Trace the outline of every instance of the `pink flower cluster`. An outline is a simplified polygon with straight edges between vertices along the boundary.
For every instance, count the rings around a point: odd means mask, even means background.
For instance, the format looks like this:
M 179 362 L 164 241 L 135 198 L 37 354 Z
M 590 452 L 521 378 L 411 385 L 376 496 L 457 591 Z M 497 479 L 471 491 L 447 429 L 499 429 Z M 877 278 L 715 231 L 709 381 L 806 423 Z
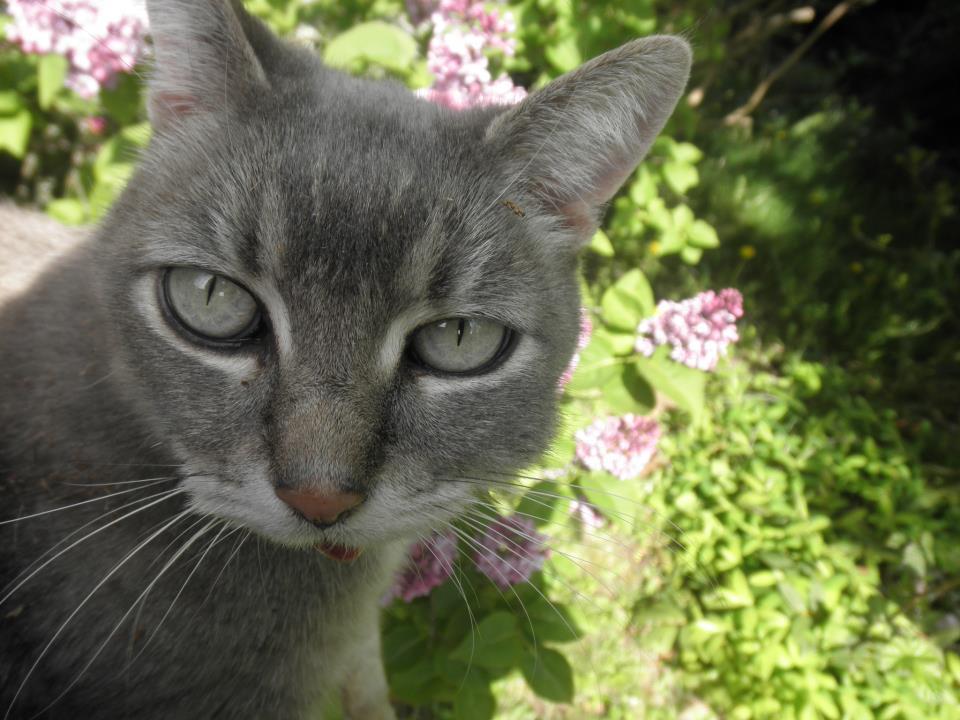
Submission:
M 442 584 L 452 575 L 454 563 L 457 557 L 457 541 L 452 532 L 441 534 L 435 534 L 425 541 L 418 542 L 411 547 L 407 566 L 397 574 L 392 587 L 384 599 L 384 605 L 395 598 L 399 598 L 408 603 L 416 598 L 428 595 L 432 589 Z
M 621 417 L 600 418 L 575 434 L 577 460 L 589 470 L 605 471 L 623 480 L 629 480 L 640 476 L 654 456 L 662 429 L 653 417 L 628 414 Z
M 6 0 L 6 10 L 12 21 L 7 30 L 7 38 L 18 44 L 24 52 L 36 54 L 61 54 L 69 60 L 69 68 L 66 85 L 84 98 L 93 98 L 102 87 L 111 87 L 118 74 L 131 71 L 144 52 L 147 17 L 143 4 L 135 2 L 97 2 L 93 0 Z
M 637 352 L 649 357 L 659 345 L 670 345 L 670 358 L 694 369 L 706 371 L 714 370 L 720 358 L 726 355 L 728 346 L 739 339 L 736 322 L 743 314 L 743 301 L 741 293 L 735 289 L 725 289 L 719 292 L 706 291 L 680 302 L 662 301 L 658 303 L 656 314 L 640 322 L 635 347 Z
M 502 589 L 528 580 L 533 573 L 541 568 L 549 553 L 545 545 L 546 537 L 537 531 L 532 521 L 525 518 L 500 516 L 488 525 L 477 541 L 477 549 L 473 556 L 476 568 Z M 427 540 L 416 543 L 410 549 L 407 565 L 398 573 L 391 588 L 381 601 L 385 605 L 397 598 L 407 602 L 427 595 L 451 576 L 458 552 L 456 537 L 451 531 L 441 534 L 435 534 Z
M 588 311 L 582 307 L 580 321 L 580 332 L 577 343 L 577 350 L 563 373 L 558 380 L 558 386 L 561 390 L 569 383 L 579 363 L 580 357 L 580 352 L 586 348 L 590 341 L 593 329 L 592 322 Z
M 533 573 L 541 568 L 549 553 L 545 545 L 546 537 L 536 530 L 533 522 L 528 518 L 514 516 L 506 517 L 501 516 L 488 525 L 483 534 L 478 540 L 479 547 L 473 557 L 476 567 L 499 587 L 505 589 L 527 580 Z
M 523 88 L 515 86 L 506 72 L 494 79 L 491 74 L 485 51 L 498 49 L 508 56 L 513 54 L 516 44 L 510 37 L 515 30 L 512 14 L 508 12 L 502 14 L 495 9 L 487 10 L 482 2 L 467 0 L 440 0 L 434 4 L 415 0 L 407 3 L 410 18 L 416 23 L 428 15 L 433 28 L 427 56 L 428 69 L 434 76 L 434 85 L 417 93 L 428 100 L 457 110 L 492 104 L 514 104 L 524 98 L 526 93 Z

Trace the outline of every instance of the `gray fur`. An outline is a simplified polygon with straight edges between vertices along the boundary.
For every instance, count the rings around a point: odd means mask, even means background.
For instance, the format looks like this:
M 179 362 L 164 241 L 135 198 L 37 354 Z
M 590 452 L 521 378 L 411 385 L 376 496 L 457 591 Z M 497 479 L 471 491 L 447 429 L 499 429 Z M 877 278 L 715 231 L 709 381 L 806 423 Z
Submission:
M 127 481 L 166 476 L 156 484 L 37 518 L 0 525 L 0 584 L 10 584 L 47 550 L 86 523 L 61 549 L 94 529 L 105 528 L 46 566 L 0 606 L 0 713 L 6 710 L 46 643 L 57 636 L 25 684 L 9 717 L 30 717 L 54 701 L 47 718 L 298 718 L 340 687 L 353 717 L 391 718 L 379 657 L 377 603 L 409 540 L 451 519 L 476 487 L 465 479 L 514 472 L 537 459 L 553 433 L 557 380 L 574 350 L 578 324 L 576 250 L 594 229 L 601 207 L 640 160 L 677 100 L 689 70 L 689 49 L 674 37 L 635 41 L 558 81 L 513 109 L 455 113 L 417 99 L 400 86 L 350 78 L 275 40 L 237 4 L 218 0 L 148 2 L 159 58 L 150 103 L 156 134 L 127 190 L 92 237 L 51 244 L 50 260 L 31 284 L 11 281 L 0 315 L 0 494 L 5 519 L 42 512 L 124 488 Z M 174 331 L 159 308 L 158 281 L 163 267 L 197 265 L 240 281 L 258 297 L 270 318 L 270 330 L 249 347 L 229 352 L 198 347 Z M 487 316 L 515 328 L 520 338 L 507 361 L 487 374 L 463 378 L 431 376 L 410 366 L 402 339 L 425 321 L 459 315 Z M 346 520 L 322 531 L 295 517 L 272 491 L 277 484 L 364 493 L 368 500 Z M 354 563 L 337 564 L 312 549 L 325 540 L 366 550 Z M 39 234 L 53 231 L 8 207 L 0 207 L 0 233 L 29 224 Z M 25 243 L 3 241 L 3 273 L 20 268 Z M 188 551 L 136 602 L 185 542 Z M 154 533 L 156 537 L 126 561 L 124 557 Z M 171 488 L 177 495 L 140 500 Z

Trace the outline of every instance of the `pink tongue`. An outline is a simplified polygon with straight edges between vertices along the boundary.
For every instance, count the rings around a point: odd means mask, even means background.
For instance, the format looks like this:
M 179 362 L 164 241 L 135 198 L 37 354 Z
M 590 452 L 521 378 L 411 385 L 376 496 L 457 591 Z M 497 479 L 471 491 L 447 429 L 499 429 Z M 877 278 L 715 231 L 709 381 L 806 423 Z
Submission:
M 349 548 L 339 545 L 328 543 L 317 544 L 316 549 L 321 552 L 329 558 L 343 562 L 349 562 L 354 560 L 361 554 L 362 550 L 358 548 Z

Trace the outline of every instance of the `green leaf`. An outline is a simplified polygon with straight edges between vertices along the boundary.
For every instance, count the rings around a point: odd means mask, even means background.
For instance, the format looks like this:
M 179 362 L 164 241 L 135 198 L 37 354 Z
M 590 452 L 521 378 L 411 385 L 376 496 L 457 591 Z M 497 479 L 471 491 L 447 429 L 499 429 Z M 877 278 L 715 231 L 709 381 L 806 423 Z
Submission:
M 39 58 L 37 66 L 38 76 L 38 102 L 40 107 L 45 110 L 49 109 L 53 101 L 63 87 L 69 66 L 67 60 L 63 55 L 49 54 Z
M 723 611 L 752 606 L 755 600 L 746 578 L 742 571 L 734 569 L 728 576 L 723 585 L 705 594 L 702 600 L 704 607 L 713 610 Z
M 510 667 L 516 663 L 522 651 L 522 642 L 518 631 L 516 618 L 511 612 L 497 611 L 483 619 L 473 631 L 465 637 L 451 654 L 452 658 L 457 659 L 486 668 L 496 669 Z
M 89 213 L 83 203 L 76 199 L 70 198 L 64 198 L 60 199 L 55 199 L 48 203 L 44 211 L 51 217 L 66 225 L 71 225 L 75 226 L 84 224 L 90 220 Z
M 544 53 L 548 61 L 558 70 L 562 73 L 567 72 L 581 65 L 583 61 L 583 59 L 577 44 L 577 35 L 570 35 L 559 41 L 552 42 L 544 48 Z
M 397 625 L 388 632 L 384 634 L 382 642 L 382 649 L 385 665 L 391 668 L 401 669 L 409 667 L 426 654 L 427 650 L 427 639 L 422 632 L 411 624 Z
M 630 491 L 633 486 L 602 472 L 595 472 L 581 477 L 580 488 L 584 493 L 589 501 L 614 522 L 630 525 L 630 512 L 624 513 L 624 498 L 628 496 Z
M 684 142 L 679 142 L 673 144 L 670 148 L 670 155 L 672 159 L 681 163 L 694 164 L 698 162 L 702 159 L 703 155 L 702 151 L 693 144 Z
M 591 251 L 603 257 L 613 257 L 615 253 L 614 248 L 608 236 L 603 231 L 598 229 L 594 234 L 591 240 L 589 247 Z
M 571 702 L 574 695 L 574 683 L 572 669 L 564 656 L 551 648 L 539 647 L 537 652 L 524 657 L 520 668 L 528 685 L 540 697 L 555 702 Z
M 475 680 L 463 684 L 454 700 L 454 720 L 490 720 L 494 717 L 496 709 L 496 702 L 488 684 Z M 475 677 L 471 674 L 471 678 Z
M 621 372 L 602 387 L 602 397 L 609 411 L 617 414 L 649 412 L 655 405 L 655 393 L 649 382 L 638 370 L 634 364 L 623 364 Z
M 363 71 L 370 64 L 378 65 L 390 71 L 400 74 L 405 74 L 409 72 L 417 55 L 417 46 L 415 41 L 410 35 L 399 28 L 381 21 L 373 21 L 357 25 L 332 39 L 325 48 L 323 58 L 328 65 L 354 72 Z
M 0 116 L 0 151 L 6 151 L 17 159 L 21 158 L 26 154 L 32 125 L 32 116 L 28 110 L 22 109 L 14 114 L 7 116 Z
M 669 625 L 682 625 L 688 622 L 687 616 L 683 609 L 673 600 L 669 598 L 656 600 L 648 599 L 634 609 L 633 618 L 634 622 L 638 624 Z
M 636 362 L 638 370 L 652 384 L 656 391 L 661 393 L 676 403 L 678 407 L 689 412 L 694 423 L 698 423 L 702 415 L 705 400 L 704 395 L 706 373 L 688 367 L 668 359 L 661 351 L 650 358 L 638 358 Z
M 8 90 L 6 91 L 0 91 L 0 115 L 12 115 L 25 108 L 18 92 L 14 90 Z
M 689 228 L 687 234 L 687 239 L 689 244 L 702 249 L 712 249 L 718 247 L 720 243 L 716 230 L 710 225 L 702 220 L 696 219 Z
M 697 185 L 699 181 L 699 174 L 696 167 L 691 164 L 670 160 L 664 163 L 662 170 L 664 178 L 670 188 L 679 195 L 683 195 L 691 188 Z
M 100 99 L 108 115 L 117 123 L 124 126 L 132 124 L 140 117 L 141 101 L 141 90 L 142 84 L 139 78 L 129 73 L 119 74 L 114 88 L 103 88 L 100 93 Z
M 603 295 L 601 302 L 603 319 L 610 326 L 623 331 L 633 333 L 641 319 L 654 313 L 655 307 L 653 292 L 643 272 L 637 268 L 624 274 Z
M 582 391 L 590 391 L 594 392 L 619 374 L 622 363 L 616 357 L 610 333 L 598 330 L 593 333 L 589 344 L 580 354 L 580 360 L 576 370 L 566 389 L 573 392 Z
M 526 605 L 529 622 L 524 617 L 519 620 L 522 630 L 539 647 L 542 642 L 552 642 L 563 643 L 576 641 L 582 637 L 582 633 L 566 607 L 558 602 L 547 602 L 544 598 Z
M 701 248 L 687 245 L 680 252 L 681 258 L 686 264 L 694 265 L 698 263 L 702 257 L 703 251 Z
M 643 164 L 638 170 L 635 181 L 630 185 L 629 196 L 637 206 L 643 207 L 658 197 L 658 190 L 657 183 L 653 175 Z
M 533 486 L 524 496 L 516 508 L 516 513 L 524 517 L 532 518 L 537 526 L 541 526 L 550 522 L 556 510 L 557 499 L 554 483 L 542 482 Z
M 422 704 L 431 700 L 437 681 L 431 664 L 429 655 L 425 655 L 418 661 L 402 670 L 390 674 L 388 678 L 391 693 L 406 702 L 414 704 Z

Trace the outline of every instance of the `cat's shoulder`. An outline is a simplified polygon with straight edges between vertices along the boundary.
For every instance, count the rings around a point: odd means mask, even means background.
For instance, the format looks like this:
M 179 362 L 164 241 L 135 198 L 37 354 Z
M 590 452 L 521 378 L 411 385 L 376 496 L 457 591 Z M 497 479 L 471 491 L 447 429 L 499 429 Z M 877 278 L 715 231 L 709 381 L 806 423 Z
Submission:
M 26 290 L 40 273 L 54 261 L 78 245 L 88 235 L 86 230 L 67 227 L 39 212 L 18 207 L 12 203 L 0 201 L 0 304 Z

